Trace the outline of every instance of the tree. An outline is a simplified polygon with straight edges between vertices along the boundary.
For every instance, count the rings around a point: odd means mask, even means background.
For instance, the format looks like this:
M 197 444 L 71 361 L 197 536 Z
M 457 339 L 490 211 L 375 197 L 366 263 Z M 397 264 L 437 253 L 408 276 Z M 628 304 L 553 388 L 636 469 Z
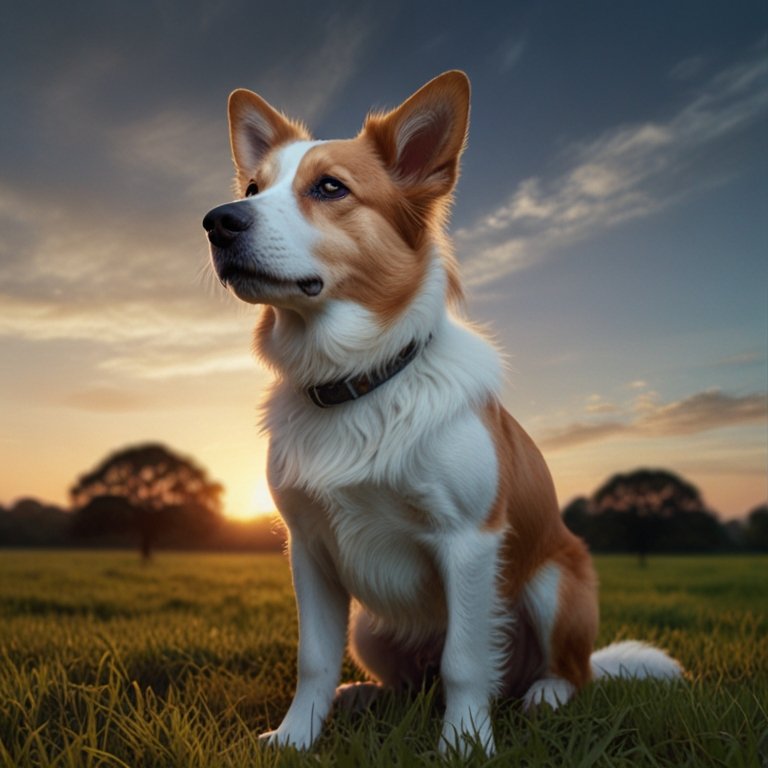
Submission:
M 68 543 L 68 535 L 71 518 L 66 511 L 56 506 L 30 498 L 21 498 L 8 510 L 0 508 L 0 546 L 58 546 Z
M 694 486 L 672 472 L 656 469 L 641 469 L 632 472 L 614 475 L 594 493 L 591 499 L 577 499 L 564 510 L 565 522 L 578 534 L 584 536 L 592 548 L 599 550 L 636 552 L 642 565 L 649 551 L 708 551 L 728 547 L 729 541 L 727 533 L 717 519 L 707 508 L 699 492 Z
M 594 515 L 594 511 L 590 500 L 585 497 L 581 496 L 573 499 L 562 511 L 563 520 L 569 529 L 578 536 L 588 539 L 590 534 L 590 525 Z
M 705 507 L 699 492 L 694 486 L 673 473 L 665 470 L 639 469 L 628 474 L 616 474 L 595 492 L 593 501 L 598 512 L 607 509 L 618 511 L 633 511 L 646 516 L 654 515 L 667 518 L 680 511 L 703 511 Z
M 747 546 L 751 549 L 759 551 L 768 551 L 768 504 L 764 504 L 757 507 L 750 512 L 746 520 L 745 539 Z
M 175 541 L 202 537 L 217 524 L 220 518 L 222 486 L 208 478 L 206 471 L 187 458 L 181 457 L 161 444 L 144 444 L 123 449 L 110 455 L 93 470 L 81 476 L 69 492 L 75 512 L 75 530 L 82 535 L 112 533 L 131 528 L 138 534 L 142 557 L 148 559 L 159 536 L 170 531 Z

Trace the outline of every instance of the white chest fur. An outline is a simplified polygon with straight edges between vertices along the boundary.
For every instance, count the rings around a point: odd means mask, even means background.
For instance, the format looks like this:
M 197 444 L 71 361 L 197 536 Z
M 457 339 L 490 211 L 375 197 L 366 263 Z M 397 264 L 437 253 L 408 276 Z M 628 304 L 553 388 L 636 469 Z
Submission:
M 373 320 L 347 306 L 333 305 L 299 338 L 300 328 L 276 322 L 267 350 L 279 368 L 298 373 L 278 380 L 264 406 L 263 426 L 270 436 L 269 480 L 279 508 L 293 535 L 311 544 L 319 561 L 325 561 L 348 592 L 384 622 L 419 636 L 426 623 L 433 631 L 446 619 L 437 575 L 438 551 L 444 535 L 480 527 L 496 495 L 497 463 L 492 439 L 478 414 L 498 390 L 501 372 L 496 351 L 485 339 L 445 310 L 443 272 L 437 260 L 418 299 L 397 325 L 384 333 Z M 376 390 L 358 400 L 328 409 L 317 408 L 295 383 L 321 359 L 351 361 L 357 365 L 374 350 L 389 349 L 390 358 L 410 340 L 431 332 L 432 340 L 406 368 Z
M 281 384 L 270 397 L 267 426 L 271 435 L 269 479 L 289 528 L 318 550 L 318 558 L 327 560 L 347 591 L 383 622 L 413 637 L 444 629 L 445 613 L 439 581 L 436 550 L 443 535 L 468 527 L 477 528 L 487 514 L 496 494 L 497 466 L 493 442 L 478 413 L 494 390 L 497 366 L 492 348 L 470 331 L 447 320 L 428 347 L 395 378 L 361 400 L 326 410 L 315 407 L 303 394 Z
M 428 530 L 413 508 L 400 496 L 379 486 L 360 485 L 354 488 L 332 492 L 324 504 L 328 524 L 322 538 L 324 549 L 330 553 L 337 576 L 347 591 L 384 625 L 413 638 L 444 630 L 446 614 L 433 554 L 430 547 Z

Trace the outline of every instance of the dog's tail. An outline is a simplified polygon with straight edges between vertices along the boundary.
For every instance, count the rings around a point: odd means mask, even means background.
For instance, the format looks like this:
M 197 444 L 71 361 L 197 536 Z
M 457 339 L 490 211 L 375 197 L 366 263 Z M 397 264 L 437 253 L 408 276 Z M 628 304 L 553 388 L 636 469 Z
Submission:
M 683 670 L 680 664 L 663 650 L 642 642 L 632 640 L 613 643 L 591 654 L 592 677 L 596 680 L 610 678 L 633 678 L 637 679 L 652 678 L 668 680 L 675 680 L 683 677 Z

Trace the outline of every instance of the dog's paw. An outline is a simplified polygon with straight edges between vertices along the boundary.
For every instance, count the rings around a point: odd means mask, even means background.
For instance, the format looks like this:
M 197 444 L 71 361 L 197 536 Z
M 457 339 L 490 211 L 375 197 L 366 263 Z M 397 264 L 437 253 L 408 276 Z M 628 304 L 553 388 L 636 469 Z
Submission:
M 525 695 L 523 701 L 524 710 L 529 711 L 546 704 L 554 710 L 565 704 L 572 698 L 576 691 L 575 685 L 561 678 L 544 678 L 533 683 Z
M 465 731 L 459 732 L 452 728 L 448 730 L 444 729 L 439 742 L 439 752 L 446 757 L 457 755 L 463 760 L 468 760 L 472 755 L 478 753 L 491 758 L 496 752 L 495 741 L 491 730 L 487 729 L 482 733 L 477 731 L 469 733 Z
M 444 721 L 438 749 L 443 755 L 457 754 L 464 760 L 468 759 L 472 754 L 478 751 L 490 757 L 495 754 L 495 741 L 490 716 L 486 708 L 482 708 L 472 711 L 468 710 L 463 717 L 455 717 L 448 713 Z

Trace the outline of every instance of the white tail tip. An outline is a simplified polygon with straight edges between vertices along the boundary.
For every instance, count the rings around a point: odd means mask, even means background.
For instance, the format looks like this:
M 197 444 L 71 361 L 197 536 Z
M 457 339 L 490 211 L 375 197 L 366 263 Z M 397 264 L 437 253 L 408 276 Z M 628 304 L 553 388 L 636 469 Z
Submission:
M 682 678 L 683 670 L 679 663 L 662 650 L 639 641 L 625 641 L 612 644 L 591 654 L 592 675 L 594 679 L 609 678 L 634 678 L 638 679 L 651 678 L 671 680 Z

